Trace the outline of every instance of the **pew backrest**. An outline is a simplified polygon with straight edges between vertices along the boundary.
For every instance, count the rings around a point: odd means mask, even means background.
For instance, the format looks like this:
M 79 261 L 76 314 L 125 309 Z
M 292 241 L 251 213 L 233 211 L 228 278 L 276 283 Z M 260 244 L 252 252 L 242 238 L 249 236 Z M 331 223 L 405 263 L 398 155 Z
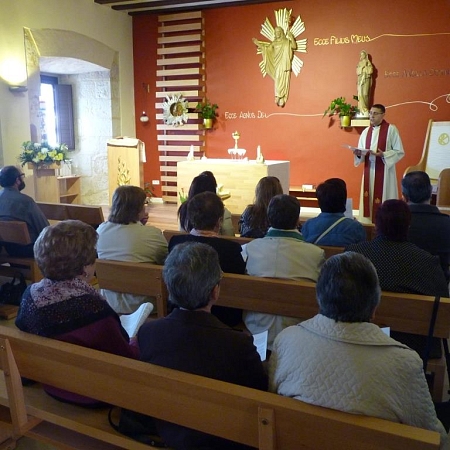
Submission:
M 96 259 L 96 275 L 99 288 L 118 292 L 155 297 L 158 317 L 164 317 L 167 313 L 167 294 L 166 287 L 162 278 L 162 266 L 149 263 L 135 263 L 100 259 Z
M 96 228 L 102 223 L 104 222 L 104 216 L 102 206 L 71 204 L 53 203 L 37 202 L 37 204 L 48 220 L 58 221 L 71 219 L 74 220 L 80 220 Z
M 17 244 L 24 245 L 30 244 L 31 240 L 26 222 L 18 221 L 0 220 L 0 241 Z
M 17 367 L 19 375 L 41 382 L 158 418 L 265 450 L 318 449 L 326 450 L 386 449 L 402 449 L 419 450 L 438 449 L 440 437 L 438 433 L 380 419 L 350 414 L 306 404 L 297 400 L 141 362 L 63 342 L 21 332 L 16 329 L 0 326 L 0 337 L 10 344 L 4 350 Z M 60 417 L 46 413 L 44 409 L 29 405 L 29 410 L 35 415 L 62 426 L 73 427 L 77 417 Z M 94 433 L 87 426 L 78 430 L 85 434 Z M 80 416 L 90 414 L 80 408 Z M 110 443 L 115 443 L 111 431 Z

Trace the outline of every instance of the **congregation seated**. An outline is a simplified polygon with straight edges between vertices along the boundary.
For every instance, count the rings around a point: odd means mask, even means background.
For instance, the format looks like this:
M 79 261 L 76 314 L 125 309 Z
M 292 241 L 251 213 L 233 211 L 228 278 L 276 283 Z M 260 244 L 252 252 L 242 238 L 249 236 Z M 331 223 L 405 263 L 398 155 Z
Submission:
M 66 220 L 45 228 L 39 236 L 34 246 L 35 259 L 44 277 L 40 282 L 30 285 L 24 292 L 15 324 L 22 331 L 98 350 L 131 358 L 138 358 L 138 348 L 130 343 L 128 335 L 121 325 L 119 317 L 95 288 L 89 284 L 95 271 L 97 232 L 90 226 L 78 220 Z M 45 386 L 46 392 L 57 399 L 86 406 L 99 406 L 99 401 L 50 386 Z
M 219 237 L 219 230 L 223 219 L 224 207 L 222 200 L 215 194 L 211 192 L 204 192 L 194 196 L 188 203 L 187 215 L 193 227 L 189 234 L 182 234 L 173 236 L 169 242 L 169 253 L 173 250 L 176 245 L 185 242 L 200 242 L 211 246 L 218 252 L 221 269 L 225 272 L 239 274 L 245 274 L 245 263 L 242 257 L 241 252 L 242 248 L 237 242 Z M 238 309 L 219 306 L 214 306 L 212 311 L 221 321 L 230 326 L 235 326 L 241 322 L 242 318 L 242 311 Z
M 211 314 L 211 308 L 219 297 L 222 273 L 217 252 L 210 246 L 200 243 L 188 242 L 177 245 L 170 253 L 163 269 L 163 277 L 167 287 L 170 301 L 177 306 L 167 317 L 148 322 L 142 326 L 138 333 L 138 341 L 141 352 L 141 360 L 150 363 L 169 368 L 261 390 L 267 390 L 267 377 L 251 337 L 244 333 L 233 330 L 221 322 Z M 169 447 L 179 449 L 228 449 L 249 448 L 238 444 L 177 425 L 160 420 L 156 421 L 158 432 Z
M 267 209 L 271 199 L 276 195 L 283 194 L 283 190 L 280 182 L 278 178 L 273 176 L 267 176 L 260 179 L 255 189 L 255 195 L 254 204 L 248 205 L 242 214 L 239 223 L 240 234 L 242 237 L 257 238 L 264 237 L 270 225 L 267 213 Z
M 211 192 L 216 193 L 217 189 L 217 182 L 212 172 L 208 171 L 201 172 L 201 174 L 194 178 L 190 186 L 188 196 L 185 202 L 180 205 L 178 212 L 179 230 L 182 231 L 190 232 L 193 227 L 193 225 L 189 219 L 187 211 L 189 200 L 199 193 L 206 192 Z M 219 235 L 235 236 L 235 234 L 230 211 L 226 208 L 224 208 L 224 216 L 218 232 Z
M 449 270 L 450 260 L 450 218 L 447 214 L 442 214 L 436 206 L 430 204 L 432 196 L 432 187 L 428 173 L 421 171 L 416 171 L 407 173 L 402 180 L 402 193 L 404 198 L 408 205 L 411 212 L 411 222 L 408 232 L 408 240 L 429 253 L 439 256 L 441 265 L 447 280 L 450 281 L 450 274 Z
M 300 204 L 297 198 L 284 194 L 273 196 L 268 207 L 268 219 L 271 226 L 267 232 L 266 236 L 260 239 L 255 239 L 243 246 L 243 255 L 246 260 L 246 271 L 249 275 L 262 277 L 281 278 L 296 280 L 305 279 L 315 282 L 318 278 L 321 267 L 325 260 L 324 250 L 310 243 L 306 243 L 297 228 L 300 212 Z M 243 314 L 245 325 L 252 334 L 260 333 L 268 330 L 268 349 L 270 350 L 275 337 L 280 331 L 288 326 L 298 323 L 299 319 L 256 312 L 248 311 Z
M 443 272 L 440 266 L 439 259 L 407 240 L 409 226 L 411 219 L 411 213 L 407 204 L 401 200 L 386 200 L 378 209 L 376 217 L 377 236 L 374 240 L 348 246 L 346 250 L 357 252 L 367 257 L 374 265 L 377 271 L 382 291 L 388 291 L 445 297 L 449 296 L 448 286 Z M 426 337 L 413 335 L 397 332 L 392 332 L 392 337 L 410 346 L 423 356 L 425 351 Z M 434 339 L 431 357 L 441 357 L 440 339 Z
M 331 257 L 325 262 L 317 282 L 316 293 L 320 313 L 313 318 L 283 330 L 276 338 L 269 364 L 269 389 L 273 392 L 308 403 L 351 413 L 376 417 L 438 432 L 441 434 L 441 449 L 448 449 L 448 435 L 437 417 L 422 367 L 422 362 L 416 353 L 404 345 L 387 336 L 377 325 L 370 323 L 380 301 L 381 293 L 376 271 L 368 259 L 358 253 L 351 252 Z
M 113 194 L 111 210 L 107 222 L 102 223 L 97 230 L 99 236 L 97 248 L 99 258 L 104 259 L 133 262 L 163 264 L 168 252 L 167 242 L 162 234 L 161 230 L 147 223 L 148 215 L 145 209 L 146 195 L 141 187 L 127 185 L 118 187 Z M 137 310 L 142 303 L 151 302 L 156 310 L 156 299 L 148 296 L 116 292 L 109 290 L 100 291 L 106 298 L 111 307 L 119 314 L 129 314 Z
M 24 179 L 25 175 L 17 166 L 4 166 L 0 172 L 0 185 L 3 189 L 0 193 L 0 221 L 21 221 L 26 223 L 32 244 L 27 245 L 23 245 L 12 243 L 7 243 L 3 244 L 6 250 L 10 256 L 33 257 L 33 245 L 40 233 L 49 223 L 40 209 L 32 198 L 21 192 L 25 187 Z
M 317 217 L 307 220 L 302 227 L 302 234 L 305 239 L 305 241 L 319 245 L 336 246 L 345 246 L 366 240 L 366 233 L 361 223 L 344 215 L 346 209 L 347 191 L 346 184 L 344 180 L 337 178 L 331 178 L 318 185 L 316 190 L 316 194 L 321 212 Z

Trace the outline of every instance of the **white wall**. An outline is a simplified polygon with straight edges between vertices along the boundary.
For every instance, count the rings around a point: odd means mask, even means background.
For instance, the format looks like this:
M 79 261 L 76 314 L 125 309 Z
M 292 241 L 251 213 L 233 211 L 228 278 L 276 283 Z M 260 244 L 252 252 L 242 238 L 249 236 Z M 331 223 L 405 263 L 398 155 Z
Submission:
M 119 59 L 120 135 L 135 136 L 132 39 L 132 18 L 125 13 L 114 11 L 108 7 L 95 4 L 92 0 L 0 0 L 0 165 L 16 164 L 22 142 L 30 139 L 29 103 L 27 93 L 13 94 L 7 89 L 10 83 L 22 84 L 26 83 L 26 63 L 24 43 L 24 28 L 46 28 L 72 31 L 96 40 L 116 51 Z M 12 80 L 5 80 L 6 70 L 16 63 L 22 79 Z

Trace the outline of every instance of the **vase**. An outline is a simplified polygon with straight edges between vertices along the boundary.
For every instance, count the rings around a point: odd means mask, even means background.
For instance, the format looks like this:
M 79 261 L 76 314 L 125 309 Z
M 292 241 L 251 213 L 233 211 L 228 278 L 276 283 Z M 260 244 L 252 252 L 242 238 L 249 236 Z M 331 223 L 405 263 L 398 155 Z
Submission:
M 342 116 L 340 117 L 341 123 L 341 127 L 350 127 L 351 123 L 351 117 L 349 116 Z
M 213 126 L 213 119 L 211 118 L 205 118 L 207 119 L 203 119 L 204 128 L 207 129 L 211 129 Z

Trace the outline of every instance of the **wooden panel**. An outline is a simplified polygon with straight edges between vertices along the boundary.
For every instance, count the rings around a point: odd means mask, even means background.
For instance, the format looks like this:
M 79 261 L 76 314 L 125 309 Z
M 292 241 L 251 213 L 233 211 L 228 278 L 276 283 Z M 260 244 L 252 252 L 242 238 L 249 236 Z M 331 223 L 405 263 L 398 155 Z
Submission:
M 199 140 L 197 135 L 191 135 L 185 134 L 187 135 L 158 135 L 157 138 L 158 141 L 197 141 Z
M 173 94 L 182 94 L 184 98 L 193 97 L 199 97 L 205 94 L 202 90 L 185 90 L 181 92 L 174 90 L 175 91 L 170 91 L 156 92 L 155 95 L 156 98 L 164 98 L 169 95 L 169 96 Z
M 188 122 L 190 120 L 197 120 L 200 118 L 199 113 L 195 112 L 191 112 L 187 114 L 188 118 Z M 195 108 L 198 102 L 196 101 L 194 102 L 188 102 L 188 107 L 191 108 Z M 155 108 L 158 109 L 163 109 L 163 103 L 159 102 L 155 103 Z M 157 114 L 156 117 L 162 119 L 160 120 L 164 120 L 164 115 L 162 114 Z M 166 93 L 166 96 L 169 96 L 173 93 Z
M 158 151 L 163 152 L 171 152 L 176 151 L 180 152 L 184 151 L 189 152 L 190 150 L 190 146 L 186 146 L 180 145 L 173 147 L 175 146 L 165 145 L 158 145 Z M 196 143 L 201 145 L 197 146 L 195 142 L 193 145 L 194 149 L 195 152 L 202 151 L 204 142 L 200 141 Z M 199 134 L 199 138 L 203 138 L 203 136 Z
M 191 57 L 178 58 L 174 58 L 158 59 L 156 62 L 158 66 L 165 65 L 179 65 L 194 64 L 198 64 L 202 63 L 202 57 L 200 56 L 189 56 Z
M 183 130 L 199 130 L 203 129 L 203 125 L 201 124 L 185 124 L 179 127 L 179 128 Z M 178 129 L 178 127 L 174 127 L 173 125 L 157 124 L 156 130 L 168 130 L 173 131 L 174 129 Z
M 158 16 L 158 20 L 161 24 L 162 23 L 173 21 L 177 21 L 193 19 L 201 19 L 202 15 L 201 11 L 196 11 L 194 12 L 189 12 L 173 14 L 164 15 Z
M 202 34 L 191 34 L 187 35 L 182 35 L 170 37 L 161 37 L 157 39 L 157 43 L 161 45 L 164 44 L 187 42 L 201 41 L 202 39 Z
M 186 86 L 198 86 L 203 84 L 196 79 L 190 79 L 186 80 L 182 80 L 162 81 L 157 81 L 156 83 L 156 87 L 160 88 L 167 87 L 181 87 L 179 88 Z
M 188 76 L 197 75 L 202 75 L 206 72 L 202 69 L 197 67 L 192 67 L 194 68 L 187 68 L 169 69 L 157 70 L 156 75 L 160 77 L 179 76 L 190 75 Z
M 162 161 L 169 162 L 176 162 L 186 160 L 186 157 L 184 156 L 168 156 L 160 155 L 159 157 L 159 161 L 162 162 Z
M 194 120 L 199 118 L 199 114 L 197 113 L 188 113 L 188 121 L 190 120 Z M 156 116 L 155 116 L 157 120 L 164 120 L 164 118 L 163 114 L 156 114 Z M 162 109 L 162 103 L 156 103 L 155 105 L 157 109 Z
M 158 33 L 183 32 L 184 31 L 194 31 L 201 30 L 202 28 L 202 24 L 200 23 L 190 22 L 192 23 L 187 23 L 175 25 L 162 26 L 158 27 Z
M 203 48 L 203 44 L 198 44 L 196 45 L 183 46 L 175 47 L 158 48 L 157 50 L 157 54 L 160 55 L 178 55 L 182 53 L 192 53 L 201 52 Z
M 204 24 L 202 12 L 197 12 L 192 15 L 179 14 L 171 15 L 170 25 L 166 23 L 167 16 L 159 17 L 158 36 L 158 56 L 170 56 L 168 57 L 158 58 L 156 76 L 161 79 L 156 80 L 157 99 L 165 98 L 174 93 L 181 93 L 188 102 L 188 108 L 194 109 L 199 101 L 206 95 L 206 85 L 204 64 L 205 60 L 203 34 L 204 36 Z M 158 151 L 166 153 L 177 153 L 175 160 L 170 154 L 167 159 L 161 158 L 160 172 L 163 192 L 176 192 L 176 186 L 166 190 L 164 184 L 176 183 L 176 175 L 166 175 L 177 171 L 170 164 L 187 156 L 190 148 L 186 143 L 195 143 L 197 154 L 202 150 L 205 131 L 200 123 L 199 113 L 188 113 L 188 123 L 181 127 L 176 128 L 162 123 L 157 124 L 158 135 L 157 140 L 165 145 L 158 145 Z M 163 104 L 159 102 L 155 104 L 157 110 L 163 109 Z M 157 120 L 164 120 L 163 114 L 156 114 Z M 166 48 L 165 44 L 175 44 Z M 179 144 L 185 142 L 184 146 Z

